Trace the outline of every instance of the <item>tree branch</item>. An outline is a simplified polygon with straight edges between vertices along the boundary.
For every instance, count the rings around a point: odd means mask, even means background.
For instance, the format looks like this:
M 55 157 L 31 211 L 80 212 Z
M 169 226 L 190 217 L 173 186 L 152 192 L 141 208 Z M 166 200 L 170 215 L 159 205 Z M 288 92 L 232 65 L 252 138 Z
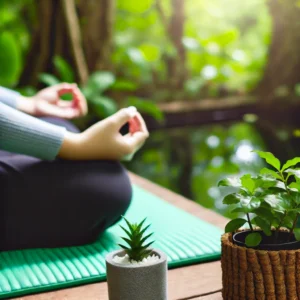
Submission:
M 63 8 L 67 26 L 69 36 L 71 44 L 75 62 L 78 72 L 80 83 L 84 83 L 87 81 L 89 72 L 82 46 L 80 29 L 79 22 L 76 11 L 76 8 L 74 0 L 62 0 Z

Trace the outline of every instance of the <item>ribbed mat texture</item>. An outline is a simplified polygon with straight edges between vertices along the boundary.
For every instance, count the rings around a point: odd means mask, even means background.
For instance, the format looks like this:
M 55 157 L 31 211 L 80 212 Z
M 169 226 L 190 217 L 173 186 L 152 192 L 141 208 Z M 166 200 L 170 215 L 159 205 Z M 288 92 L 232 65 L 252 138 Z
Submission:
M 32 293 L 106 280 L 105 255 L 109 252 L 120 248 L 116 245 L 121 241 L 119 236 L 124 234 L 119 226 L 122 222 L 108 229 L 99 239 L 96 243 L 78 247 L 47 249 L 35 249 L 5 252 L 0 253 L 0 300 Z M 147 217 L 146 224 L 152 223 L 149 231 L 154 232 L 155 248 L 159 248 L 167 254 L 169 268 L 182 266 L 220 258 L 221 247 L 220 242 L 221 230 L 173 206 L 141 188 L 134 186 L 134 198 L 131 206 L 126 216 L 130 221 L 138 222 Z

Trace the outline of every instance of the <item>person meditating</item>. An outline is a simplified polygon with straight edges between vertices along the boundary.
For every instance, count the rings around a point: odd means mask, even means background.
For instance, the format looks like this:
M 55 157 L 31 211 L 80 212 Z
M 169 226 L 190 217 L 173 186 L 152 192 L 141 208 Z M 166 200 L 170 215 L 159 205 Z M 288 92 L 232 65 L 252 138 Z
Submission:
M 80 245 L 94 242 L 101 232 L 119 220 L 129 207 L 132 195 L 131 184 L 126 171 L 119 161 L 134 154 L 143 144 L 149 135 L 144 120 L 134 107 L 122 109 L 115 114 L 97 123 L 81 133 L 71 122 L 64 120 L 84 116 L 87 112 L 86 100 L 76 84 L 63 83 L 42 90 L 32 97 L 27 98 L 14 91 L 0 87 L 0 250 L 10 250 L 41 247 L 58 247 Z M 130 133 L 123 135 L 119 131 L 128 121 L 130 125 Z M 66 93 L 73 95 L 73 101 L 64 101 L 59 98 Z

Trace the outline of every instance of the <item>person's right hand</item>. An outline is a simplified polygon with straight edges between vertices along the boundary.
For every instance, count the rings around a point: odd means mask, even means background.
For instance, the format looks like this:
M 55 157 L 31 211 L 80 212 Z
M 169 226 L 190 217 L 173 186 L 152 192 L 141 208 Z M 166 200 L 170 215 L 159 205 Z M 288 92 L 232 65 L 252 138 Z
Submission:
M 147 128 L 143 119 L 134 107 L 122 109 L 115 114 L 95 124 L 82 133 L 78 134 L 67 132 L 62 146 L 59 153 L 59 157 L 66 159 L 79 160 L 94 160 L 98 159 L 105 160 L 120 160 L 135 153 L 143 144 L 149 135 Z M 133 119 L 138 120 L 136 128 L 126 135 L 122 136 L 120 132 L 121 127 L 131 120 Z

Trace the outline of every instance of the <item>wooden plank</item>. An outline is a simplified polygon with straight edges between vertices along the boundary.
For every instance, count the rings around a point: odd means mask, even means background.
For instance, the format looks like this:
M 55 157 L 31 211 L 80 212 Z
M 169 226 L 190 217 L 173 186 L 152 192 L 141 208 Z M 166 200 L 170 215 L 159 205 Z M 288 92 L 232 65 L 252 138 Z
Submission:
M 243 97 L 233 97 L 217 99 L 205 99 L 198 101 L 178 101 L 167 103 L 159 103 L 158 106 L 164 113 L 164 122 L 159 122 L 151 116 L 143 114 L 149 131 L 164 128 L 173 128 L 187 126 L 196 126 L 215 123 L 242 120 L 244 115 L 249 113 L 256 114 L 260 112 L 254 98 L 241 96 Z
M 193 297 L 197 295 L 212 293 L 221 289 L 221 270 L 220 261 L 212 262 L 174 269 L 168 272 L 168 286 L 169 300 L 186 299 Z M 172 192 L 136 175 L 131 173 L 130 177 L 133 183 L 138 185 L 174 205 L 200 218 L 217 226 L 222 227 L 226 224 L 227 219 L 216 213 L 202 207 L 194 202 Z M 107 283 L 103 282 L 100 283 L 90 284 L 51 292 L 17 298 L 19 300 L 98 300 L 108 300 Z
M 197 295 L 210 293 L 221 289 L 221 271 L 220 262 L 212 262 L 208 263 L 196 265 L 170 270 L 168 273 L 168 299 L 170 300 L 185 299 Z M 91 284 L 55 291 L 34 295 L 17 298 L 19 300 L 95 300 L 108 300 L 107 282 Z M 141 300 L 139 299 L 132 299 L 135 300 Z
M 130 177 L 133 183 L 147 190 L 168 202 L 202 219 L 223 229 L 228 221 L 228 220 L 219 214 L 211 210 L 205 208 L 201 206 L 195 202 L 187 199 L 186 198 L 171 191 L 154 183 L 153 183 L 146 179 L 136 175 L 130 172 Z
M 195 101 L 174 101 L 166 103 L 158 103 L 158 107 L 165 113 L 173 113 L 192 112 L 196 110 L 201 111 L 214 110 L 224 110 L 229 108 L 233 108 L 247 106 L 255 104 L 257 99 L 255 97 L 247 96 L 238 96 L 236 97 L 219 98 L 211 99 L 206 99 Z
M 190 300 L 221 300 L 223 299 L 222 296 L 221 292 L 217 293 L 215 293 L 210 295 L 202 296 L 194 298 L 190 298 Z

